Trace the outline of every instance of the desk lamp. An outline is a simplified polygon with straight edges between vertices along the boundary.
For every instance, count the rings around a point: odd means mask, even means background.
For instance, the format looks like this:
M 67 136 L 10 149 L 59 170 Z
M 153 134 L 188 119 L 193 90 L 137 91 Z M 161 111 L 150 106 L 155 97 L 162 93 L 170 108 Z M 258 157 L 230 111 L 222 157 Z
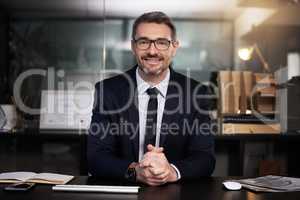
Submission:
M 270 68 L 267 62 L 261 52 L 261 51 L 257 45 L 258 44 L 255 44 L 250 47 L 246 48 L 241 48 L 238 50 L 238 54 L 239 58 L 245 61 L 249 60 L 252 56 L 254 51 L 256 52 L 258 56 L 260 61 L 262 62 L 264 71 L 266 72 L 270 72 Z

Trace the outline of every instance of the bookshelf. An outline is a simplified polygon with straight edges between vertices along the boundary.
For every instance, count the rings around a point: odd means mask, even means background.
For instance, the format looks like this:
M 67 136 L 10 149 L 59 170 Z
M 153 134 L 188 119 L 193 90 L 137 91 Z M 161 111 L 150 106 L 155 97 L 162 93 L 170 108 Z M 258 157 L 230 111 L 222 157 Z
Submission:
M 275 103 L 276 91 L 276 85 L 273 74 L 267 73 L 254 73 L 250 71 L 220 71 L 218 75 L 219 94 L 218 113 L 218 119 L 220 126 L 219 132 L 222 134 L 233 134 L 237 133 L 242 134 L 265 133 L 276 134 L 280 133 L 280 126 L 276 117 Z

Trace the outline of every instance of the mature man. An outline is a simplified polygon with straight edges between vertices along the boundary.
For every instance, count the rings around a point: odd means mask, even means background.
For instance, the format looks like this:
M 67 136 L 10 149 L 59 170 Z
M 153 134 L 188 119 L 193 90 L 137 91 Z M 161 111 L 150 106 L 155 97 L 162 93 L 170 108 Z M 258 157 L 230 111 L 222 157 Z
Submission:
M 202 176 L 210 176 L 214 169 L 215 163 L 213 138 L 211 132 L 210 120 L 207 109 L 209 101 L 204 97 L 208 94 L 207 88 L 199 83 L 176 72 L 170 66 L 172 58 L 174 57 L 179 46 L 176 36 L 176 29 L 168 16 L 161 12 L 152 12 L 144 14 L 137 18 L 133 26 L 131 47 L 137 61 L 137 66 L 122 74 L 102 81 L 96 84 L 94 106 L 92 120 L 88 138 L 87 151 L 89 174 L 109 178 L 125 178 L 132 181 L 136 181 L 151 185 L 160 185 L 170 182 L 174 182 L 180 179 L 187 179 L 198 178 Z

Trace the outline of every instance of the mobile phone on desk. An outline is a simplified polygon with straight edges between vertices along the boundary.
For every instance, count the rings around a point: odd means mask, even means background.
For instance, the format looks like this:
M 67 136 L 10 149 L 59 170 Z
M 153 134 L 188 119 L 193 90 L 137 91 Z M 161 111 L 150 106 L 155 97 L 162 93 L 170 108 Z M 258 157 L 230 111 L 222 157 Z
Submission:
M 31 189 L 35 184 L 36 183 L 27 183 L 23 182 L 21 183 L 15 183 L 11 185 L 4 187 L 4 190 L 7 191 L 27 191 Z

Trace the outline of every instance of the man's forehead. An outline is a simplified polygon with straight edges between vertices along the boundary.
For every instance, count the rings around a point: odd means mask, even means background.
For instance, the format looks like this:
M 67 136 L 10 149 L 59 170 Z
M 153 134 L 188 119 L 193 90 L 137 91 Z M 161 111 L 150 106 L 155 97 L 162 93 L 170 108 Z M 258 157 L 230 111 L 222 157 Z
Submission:
M 138 25 L 136 32 L 136 37 L 141 38 L 139 37 L 143 37 L 151 39 L 164 38 L 171 39 L 171 30 L 168 26 L 164 24 L 152 23 L 142 23 Z

